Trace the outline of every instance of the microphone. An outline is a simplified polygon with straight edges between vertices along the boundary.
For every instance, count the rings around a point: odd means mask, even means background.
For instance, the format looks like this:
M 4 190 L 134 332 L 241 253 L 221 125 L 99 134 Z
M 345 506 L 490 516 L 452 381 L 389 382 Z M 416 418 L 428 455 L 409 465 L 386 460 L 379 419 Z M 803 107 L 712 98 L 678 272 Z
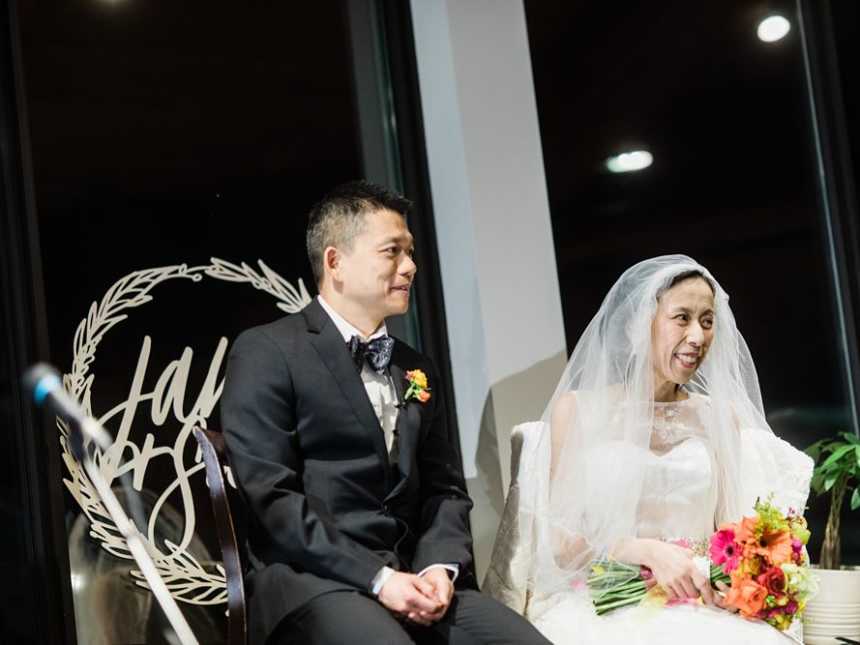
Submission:
M 34 402 L 39 407 L 44 406 L 67 422 L 73 430 L 68 438 L 68 445 L 74 457 L 82 464 L 86 463 L 87 457 L 84 445 L 84 437 L 88 438 L 106 453 L 112 448 L 113 440 L 111 436 L 96 419 L 86 414 L 81 406 L 63 387 L 59 372 L 50 365 L 40 363 L 31 367 L 24 373 L 23 380 L 26 389 L 32 392 Z M 140 496 L 134 492 L 130 472 L 124 472 L 119 478 L 132 517 L 138 526 L 146 527 L 145 517 Z
M 198 641 L 160 575 L 148 549 L 148 544 L 135 525 L 127 516 L 111 487 L 111 483 L 102 474 L 92 458 L 83 449 L 83 436 L 88 437 L 106 452 L 112 446 L 112 438 L 97 420 L 86 414 L 81 406 L 64 390 L 58 370 L 46 364 L 37 364 L 28 369 L 23 376 L 23 385 L 32 394 L 35 405 L 44 406 L 68 422 L 72 429 L 69 443 L 75 456 L 82 464 L 97 494 L 121 536 L 125 539 L 128 548 L 177 637 L 181 645 L 198 645 Z M 135 521 L 142 527 L 146 527 L 140 496 L 134 493 L 129 471 L 119 477 Z M 170 644 L 177 641 L 166 631 L 163 636 Z
M 23 377 L 23 382 L 26 389 L 32 393 L 34 403 L 39 407 L 45 406 L 55 414 L 80 430 L 82 434 L 93 441 L 103 450 L 107 450 L 111 447 L 112 441 L 111 437 L 97 421 L 86 414 L 80 404 L 69 395 L 64 388 L 58 371 L 47 364 L 40 363 L 28 368 Z

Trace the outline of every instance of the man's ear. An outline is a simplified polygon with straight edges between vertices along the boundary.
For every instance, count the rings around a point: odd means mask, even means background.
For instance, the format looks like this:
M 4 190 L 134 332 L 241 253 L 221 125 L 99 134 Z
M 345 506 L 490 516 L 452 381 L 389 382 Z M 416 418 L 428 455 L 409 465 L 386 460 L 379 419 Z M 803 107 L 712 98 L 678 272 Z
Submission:
M 337 248 L 332 246 L 329 246 L 324 249 L 323 258 L 324 268 L 326 273 L 332 276 L 335 281 L 340 281 L 341 275 L 342 265 L 341 261 L 342 257 Z

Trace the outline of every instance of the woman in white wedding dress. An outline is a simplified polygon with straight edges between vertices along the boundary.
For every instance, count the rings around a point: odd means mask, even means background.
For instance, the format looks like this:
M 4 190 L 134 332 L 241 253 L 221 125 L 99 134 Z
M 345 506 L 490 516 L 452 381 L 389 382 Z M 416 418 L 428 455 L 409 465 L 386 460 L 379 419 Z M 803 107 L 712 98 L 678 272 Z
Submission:
M 678 540 L 700 541 L 709 537 L 719 525 L 752 514 L 755 499 L 770 496 L 784 510 L 805 508 L 813 465 L 810 458 L 775 436 L 766 422 L 753 360 L 736 326 L 726 294 L 707 269 L 688 257 L 676 254 L 644 261 L 627 270 L 614 285 L 578 343 L 541 421 L 517 427 L 513 435 L 523 442 L 484 589 L 530 619 L 556 645 L 624 643 L 724 645 L 801 642 L 800 624 L 783 634 L 764 622 L 748 620 L 722 607 L 722 596 L 710 588 L 707 575 L 691 550 L 673 543 Z M 585 583 L 592 562 L 603 557 L 648 567 L 671 602 L 663 607 L 653 602 L 596 616 Z

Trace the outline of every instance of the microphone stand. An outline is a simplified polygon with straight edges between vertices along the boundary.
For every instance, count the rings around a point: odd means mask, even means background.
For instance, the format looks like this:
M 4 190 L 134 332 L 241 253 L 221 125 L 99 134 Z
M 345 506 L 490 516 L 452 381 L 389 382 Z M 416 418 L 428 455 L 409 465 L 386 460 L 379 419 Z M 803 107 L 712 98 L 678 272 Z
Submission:
M 107 432 L 93 417 L 88 417 L 79 426 L 72 419 L 67 424 L 72 433 L 79 433 L 79 442 L 70 437 L 70 444 L 78 449 L 74 451 L 81 462 L 97 493 L 126 543 L 143 576 L 174 631 L 180 645 L 200 645 L 160 575 L 147 548 L 147 542 L 135 525 L 127 516 L 112 489 L 85 448 L 82 435 L 86 435 L 104 449 L 106 437 L 110 438 Z

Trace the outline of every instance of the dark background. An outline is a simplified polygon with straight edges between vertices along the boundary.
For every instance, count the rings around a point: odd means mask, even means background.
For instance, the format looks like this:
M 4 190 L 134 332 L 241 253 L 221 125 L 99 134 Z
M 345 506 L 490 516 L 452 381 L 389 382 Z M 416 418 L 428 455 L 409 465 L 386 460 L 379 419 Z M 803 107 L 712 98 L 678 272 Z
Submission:
M 73 330 L 91 300 L 128 271 L 183 262 L 202 264 L 212 255 L 236 262 L 263 259 L 291 283 L 302 277 L 310 292 L 315 291 L 304 249 L 305 214 L 329 187 L 361 175 L 359 145 L 351 79 L 349 41 L 341 3 L 329 0 L 302 7 L 301 15 L 280 3 L 250 2 L 238 7 L 214 6 L 210 3 L 79 2 L 21 4 L 23 59 L 32 138 L 33 162 L 53 355 L 61 365 L 67 365 Z M 207 316 L 220 324 L 253 317 L 237 310 L 239 301 L 230 298 L 231 307 L 210 306 Z
M 352 70 L 350 37 L 344 3 L 330 0 L 296 7 L 290 3 L 248 2 L 239 5 L 81 1 L 19 4 L 24 97 L 30 127 L 35 204 L 41 248 L 50 361 L 66 372 L 71 367 L 74 332 L 93 301 L 100 300 L 113 283 L 132 271 L 182 263 L 194 266 L 208 263 L 211 256 L 259 269 L 258 258 L 295 286 L 301 278 L 312 297 L 316 292 L 303 244 L 307 211 L 333 185 L 363 176 Z M 274 298 L 249 286 L 206 278 L 197 284 L 183 278 L 166 282 L 152 290 L 153 301 L 133 309 L 99 344 L 93 366 L 93 412 L 99 416 L 126 398 L 144 335 L 152 336 L 152 351 L 143 391 L 151 391 L 160 372 L 188 346 L 195 351 L 185 407 L 192 405 L 220 337 L 231 340 L 243 329 L 281 317 Z M 153 425 L 147 401 L 136 415 L 131 439 L 139 445 L 150 431 L 159 446 L 172 444 L 181 425 L 170 415 L 163 428 Z M 219 559 L 202 472 L 193 477 L 199 533 L 210 554 Z M 223 605 L 200 611 L 182 606 L 204 643 L 223 629 Z M 168 459 L 157 456 L 147 470 L 144 487 L 159 492 L 176 476 Z M 66 493 L 66 521 L 70 527 L 79 512 L 75 501 Z M 103 568 L 112 556 L 89 550 Z M 190 438 L 185 463 L 190 463 L 197 445 Z M 157 643 L 161 638 L 151 628 L 146 642 Z M 79 639 L 91 626 L 77 624 Z M 178 495 L 168 500 L 181 511 Z M 77 594 L 96 594 L 92 585 Z M 107 427 L 116 433 L 118 416 Z M 210 421 L 218 427 L 217 407 Z

